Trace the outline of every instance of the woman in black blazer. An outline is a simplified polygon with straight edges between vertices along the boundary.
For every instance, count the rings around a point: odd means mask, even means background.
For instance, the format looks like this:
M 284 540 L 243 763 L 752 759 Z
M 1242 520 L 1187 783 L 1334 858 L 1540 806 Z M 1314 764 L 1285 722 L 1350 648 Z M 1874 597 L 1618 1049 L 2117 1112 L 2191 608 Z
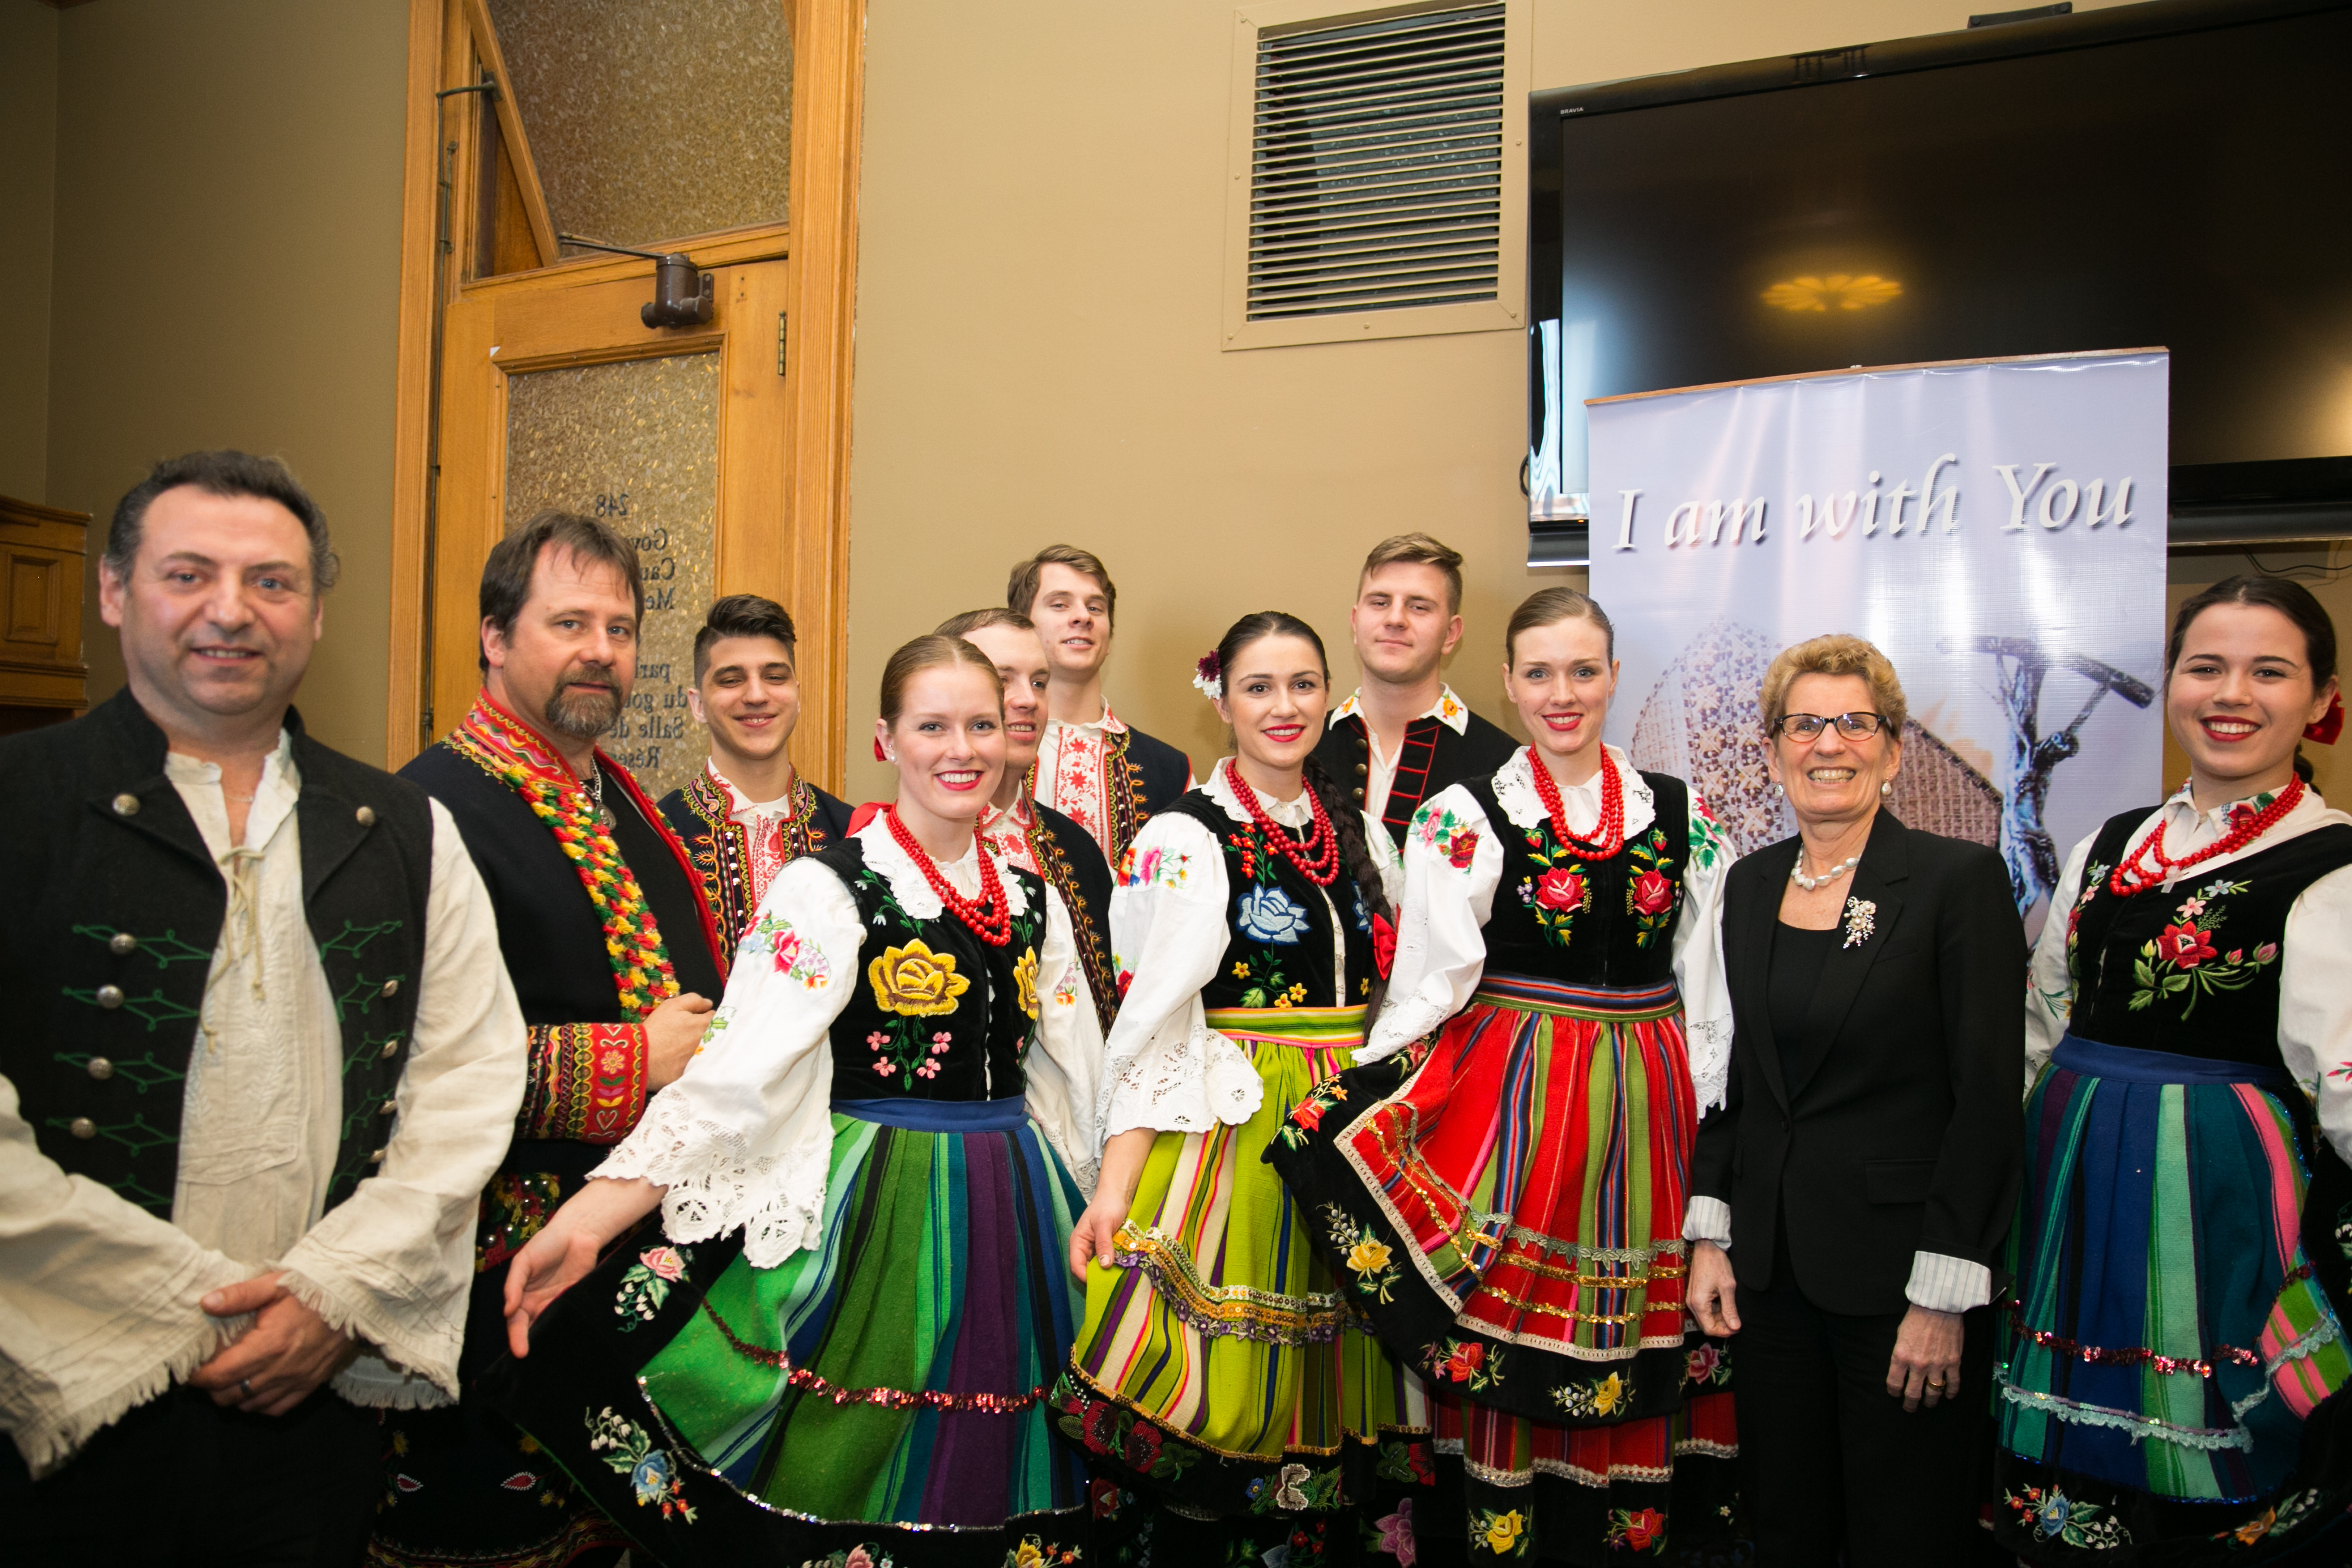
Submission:
M 1742 1495 L 1763 1567 L 1846 1561 L 1850 1568 L 1969 1562 L 1982 1547 L 1974 1510 L 1986 1442 L 1992 1269 L 2019 1184 L 2026 945 L 2003 864 L 1992 849 L 1907 828 L 1883 806 L 1899 766 L 1906 702 L 1890 662 L 1869 642 L 1839 635 L 1786 648 L 1769 669 L 1762 691 L 1769 768 L 1797 817 L 1801 834 L 1741 858 L 1726 883 L 1723 942 L 1735 1028 L 1728 1101 L 1699 1131 L 1685 1235 L 1693 1243 L 1689 1303 L 1709 1335 L 1738 1333 Z

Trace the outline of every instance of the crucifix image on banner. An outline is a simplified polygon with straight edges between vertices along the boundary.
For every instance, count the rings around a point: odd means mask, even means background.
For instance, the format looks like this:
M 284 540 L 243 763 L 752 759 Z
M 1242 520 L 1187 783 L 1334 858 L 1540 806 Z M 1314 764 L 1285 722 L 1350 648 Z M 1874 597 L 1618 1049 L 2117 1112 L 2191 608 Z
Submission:
M 1741 853 L 1793 834 L 1796 823 L 1766 778 L 1759 686 L 1781 648 L 1833 631 L 1867 637 L 1894 661 L 1910 708 L 1890 809 L 1909 826 L 1999 847 L 2030 933 L 2038 931 L 2067 849 L 2112 815 L 2160 798 L 2169 356 L 2156 349 L 2034 358 L 1866 369 L 1595 400 L 1591 414 L 1591 592 L 1615 622 L 1622 673 L 1608 734 L 1643 767 L 1683 776 L 1705 795 Z

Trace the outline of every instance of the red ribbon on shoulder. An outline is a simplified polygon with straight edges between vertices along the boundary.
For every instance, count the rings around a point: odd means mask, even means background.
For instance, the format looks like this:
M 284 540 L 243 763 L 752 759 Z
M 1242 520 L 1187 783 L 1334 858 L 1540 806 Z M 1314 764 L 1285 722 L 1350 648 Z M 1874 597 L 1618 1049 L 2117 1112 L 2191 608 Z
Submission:
M 865 802 L 853 810 L 847 830 L 847 836 L 854 837 L 880 813 L 887 808 L 887 802 Z
M 2332 697 L 2330 705 L 2319 721 L 2306 726 L 2303 737 L 2317 743 L 2331 745 L 2336 742 L 2343 730 L 2345 716 L 2343 699 L 2340 689 Z

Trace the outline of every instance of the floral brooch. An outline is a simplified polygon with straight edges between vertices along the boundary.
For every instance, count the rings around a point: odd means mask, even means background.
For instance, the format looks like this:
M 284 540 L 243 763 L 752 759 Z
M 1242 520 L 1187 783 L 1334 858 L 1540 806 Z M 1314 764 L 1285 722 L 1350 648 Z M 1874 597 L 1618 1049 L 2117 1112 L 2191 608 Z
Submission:
M 1868 941 L 1875 931 L 1874 918 L 1876 906 L 1874 900 L 1850 898 L 1845 904 L 1844 941 L 1842 948 L 1850 949 Z

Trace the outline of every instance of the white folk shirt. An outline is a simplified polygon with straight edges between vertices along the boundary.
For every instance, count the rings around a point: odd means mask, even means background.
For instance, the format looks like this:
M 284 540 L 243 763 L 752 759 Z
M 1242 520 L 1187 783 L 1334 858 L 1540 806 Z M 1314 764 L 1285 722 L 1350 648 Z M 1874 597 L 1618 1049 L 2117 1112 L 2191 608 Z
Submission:
M 1109 736 L 1127 733 L 1128 728 L 1106 704 L 1100 720 L 1085 723 L 1048 720 L 1034 769 L 1034 796 L 1074 820 L 1097 842 L 1107 858 L 1117 858 L 1111 837 L 1114 820 L 1111 788 L 1106 770 Z M 1188 774 L 1186 790 L 1195 787 L 1195 781 Z
M 871 935 L 852 893 L 831 867 L 806 857 L 790 863 L 772 884 L 736 953 L 724 998 L 683 1075 L 651 1098 L 638 1125 L 590 1175 L 608 1179 L 640 1177 L 663 1188 L 664 1230 L 673 1243 L 696 1243 L 741 1229 L 747 1263 L 766 1269 L 821 1242 L 834 1137 L 831 1116 L 835 1048 L 864 1052 L 863 1042 L 834 1042 L 831 1029 L 876 963 L 860 952 Z M 1038 1016 L 1032 1048 L 1023 1060 L 1025 1110 L 1085 1191 L 1092 1192 L 1101 1142 L 1095 1130 L 1096 1080 L 1103 1055 L 1100 1028 L 1065 906 L 1049 884 L 1035 980 Z M 866 867 L 884 879 L 898 905 L 917 921 L 939 919 L 944 904 L 878 814 L 857 832 Z M 940 868 L 950 885 L 968 898 L 980 891 L 978 841 L 961 859 Z M 1006 876 L 1003 883 L 1013 914 L 1025 912 L 1021 884 Z
M 1263 1100 L 1263 1084 L 1239 1047 L 1207 1026 L 1201 992 L 1217 973 L 1232 937 L 1230 888 L 1225 858 L 1215 835 L 1191 815 L 1171 812 L 1153 816 L 1139 829 L 1127 867 L 1113 891 L 1108 916 L 1116 971 L 1129 979 L 1108 1039 L 1100 1126 L 1106 1138 L 1139 1126 L 1160 1131 L 1194 1132 L 1247 1121 Z M 1360 999 L 1345 994 L 1345 931 L 1353 905 L 1344 864 L 1331 887 L 1324 890 L 1332 932 L 1335 994 L 1304 998 L 1303 1005 L 1349 1006 Z M 1228 759 L 1219 762 L 1202 791 L 1239 826 L 1253 819 L 1233 789 Z M 1401 886 L 1391 841 L 1373 818 L 1365 818 L 1366 842 L 1380 868 L 1391 905 Z M 1312 821 L 1312 806 L 1304 789 L 1288 802 L 1259 796 L 1267 816 L 1286 828 L 1303 829 Z
M 1363 717 L 1367 737 L 1368 769 L 1363 806 L 1375 824 L 1383 822 L 1403 743 L 1401 735 L 1397 752 L 1383 755 L 1381 742 L 1367 715 Z M 1466 734 L 1470 710 L 1449 688 L 1442 684 L 1439 699 L 1407 724 L 1433 717 L 1459 735 Z M 1362 716 L 1360 688 L 1328 717 L 1327 729 L 1351 715 Z
M 1027 834 L 1037 819 L 1031 798 L 1024 793 L 1007 806 L 1000 807 L 991 805 L 983 808 L 976 831 L 982 844 L 1003 863 L 1043 876 L 1035 862 Z
M 2352 1161 L 2352 867 L 2318 878 L 2290 906 L 2282 943 L 2277 1044 L 2285 1068 L 2312 1099 L 2321 1128 L 2340 1154 Z M 2066 959 L 2067 914 L 2080 900 L 2094 835 L 2074 847 L 2056 888 L 2030 966 L 2026 1021 L 2026 1090 L 2030 1090 L 2068 1026 L 2074 987 Z M 2297 805 L 2262 837 L 2240 849 L 2181 869 L 2147 898 L 2202 887 L 2221 868 L 2323 826 L 2352 822 L 2352 815 L 2329 806 L 2308 787 Z M 2136 850 L 2160 820 L 2166 826 L 2165 851 L 2177 858 L 2228 836 L 2234 801 L 2200 814 L 2186 785 L 2134 830 L 2127 844 Z
M 782 797 L 767 802 L 752 802 L 719 770 L 714 760 L 706 760 L 706 773 L 729 803 L 728 821 L 745 829 L 753 895 L 760 898 L 786 862 L 784 825 L 798 810 L 798 791 L 789 786 Z
M 383 1132 L 384 1159 L 347 1200 L 321 1216 L 342 1122 L 341 1033 L 304 907 L 297 803 L 301 784 L 283 732 L 249 808 L 244 846 L 232 846 L 218 767 L 173 753 L 165 768 L 227 882 L 226 910 L 189 1058 L 173 1220 L 162 1221 L 40 1154 L 8 1080 L 0 1077 L 0 1420 L 37 1475 L 53 1469 L 99 1429 L 165 1390 L 241 1333 L 251 1319 L 212 1320 L 196 1303 L 207 1291 L 282 1268 L 287 1290 L 372 1349 L 333 1382 L 356 1405 L 415 1407 L 455 1399 L 478 1194 L 505 1153 L 525 1084 L 526 1037 L 486 893 L 447 811 L 435 802 L 425 963 L 411 1047 Z

